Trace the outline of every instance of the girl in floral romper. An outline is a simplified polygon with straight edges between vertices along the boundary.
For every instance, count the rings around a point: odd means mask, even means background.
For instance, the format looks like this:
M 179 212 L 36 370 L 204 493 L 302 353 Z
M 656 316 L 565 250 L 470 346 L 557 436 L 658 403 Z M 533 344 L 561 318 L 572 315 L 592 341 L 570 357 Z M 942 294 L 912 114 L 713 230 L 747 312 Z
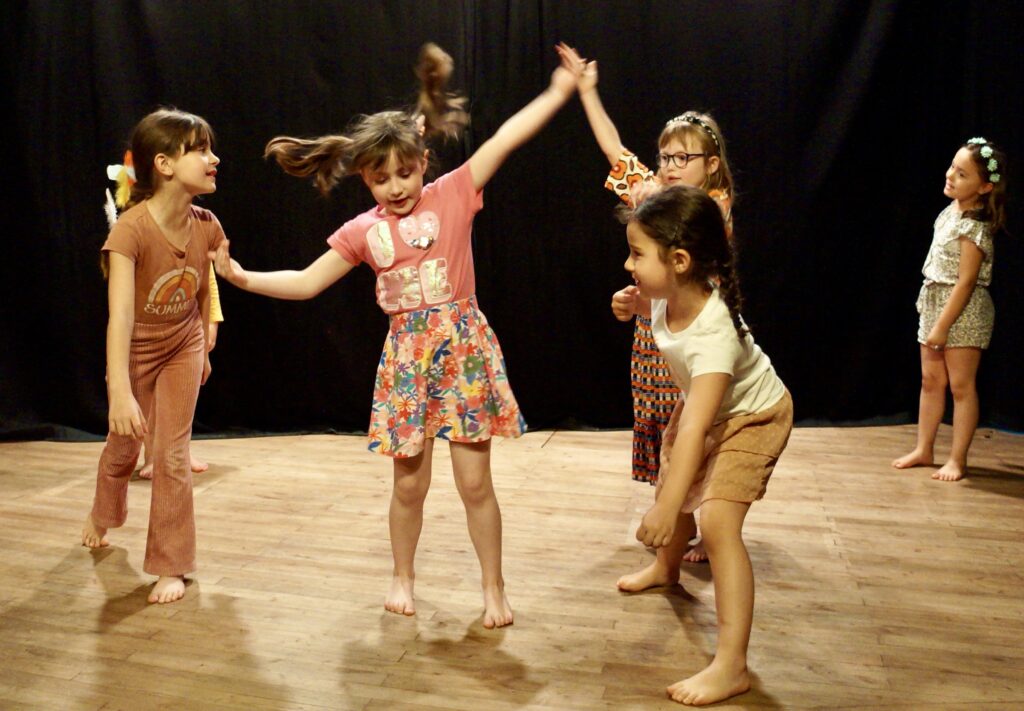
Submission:
M 303 271 L 250 272 L 231 259 L 226 244 L 213 256 L 218 274 L 243 289 L 279 298 L 306 299 L 315 296 L 364 261 L 375 270 L 377 301 L 391 321 L 377 373 L 369 432 L 369 449 L 394 458 L 394 485 L 389 514 L 394 569 L 385 609 L 399 614 L 414 615 L 414 558 L 423 519 L 423 504 L 430 482 L 434 438 L 449 439 L 456 484 L 467 513 L 469 531 L 481 565 L 485 628 L 511 625 L 514 616 L 504 590 L 501 566 L 502 524 L 490 472 L 490 437 L 518 437 L 526 426 L 509 386 L 499 344 L 477 304 L 471 247 L 472 222 L 483 204 L 482 189 L 510 154 L 543 127 L 573 94 L 582 64 L 560 46 L 561 63 L 544 92 L 508 120 L 459 168 L 424 186 L 428 153 L 422 136 L 437 133 L 456 134 L 468 119 L 459 100 L 445 91 L 453 60 L 434 44 L 424 46 L 416 72 L 423 84 L 418 112 L 389 111 L 362 117 L 350 133 L 307 140 L 277 136 L 266 149 L 290 175 L 313 176 L 324 194 L 346 175 L 360 175 L 378 205 L 344 224 L 328 238 L 329 249 Z
M 992 276 L 994 237 L 1004 226 L 1006 192 L 1005 157 L 1002 151 L 986 139 L 978 137 L 969 140 L 959 148 L 945 174 L 944 195 L 952 200 L 935 221 L 933 239 L 922 272 L 925 278 L 917 302 L 919 318 L 918 338 L 922 370 L 917 441 L 915 449 L 891 463 L 898 469 L 932 465 L 934 444 L 938 427 L 943 417 L 947 384 L 952 393 L 954 405 L 952 447 L 947 461 L 931 475 L 933 479 L 952 481 L 962 478 L 966 470 L 967 455 L 978 421 L 979 406 L 975 380 L 982 352 L 989 345 L 994 325 L 994 306 L 988 289 Z

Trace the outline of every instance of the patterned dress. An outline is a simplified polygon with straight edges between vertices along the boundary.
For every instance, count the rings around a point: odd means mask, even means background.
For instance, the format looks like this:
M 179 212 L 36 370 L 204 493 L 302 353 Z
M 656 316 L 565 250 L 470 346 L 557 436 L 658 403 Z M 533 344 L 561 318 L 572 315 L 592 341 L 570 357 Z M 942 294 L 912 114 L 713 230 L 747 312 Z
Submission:
M 973 243 L 984 253 L 975 287 L 969 300 L 949 331 L 945 348 L 970 347 L 985 349 L 989 346 L 994 326 L 995 308 L 987 287 L 991 284 L 994 253 L 994 242 L 987 223 L 967 217 L 956 209 L 955 203 L 951 203 L 939 215 L 934 224 L 933 239 L 921 273 L 925 276 L 916 305 L 919 315 L 918 343 L 924 344 L 947 302 L 958 279 L 962 244 L 961 237 Z

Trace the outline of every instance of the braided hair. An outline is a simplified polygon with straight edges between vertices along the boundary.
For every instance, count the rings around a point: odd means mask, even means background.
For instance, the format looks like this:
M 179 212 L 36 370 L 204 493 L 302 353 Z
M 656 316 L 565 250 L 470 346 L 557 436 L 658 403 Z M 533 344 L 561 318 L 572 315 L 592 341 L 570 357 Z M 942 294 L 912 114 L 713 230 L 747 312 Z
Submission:
M 737 258 L 735 246 L 727 236 L 724 220 L 717 203 L 700 188 L 679 185 L 658 190 L 628 213 L 628 220 L 640 225 L 648 236 L 657 242 L 664 260 L 673 249 L 685 249 L 689 254 L 693 265 L 686 279 L 702 283 L 717 283 L 721 297 L 728 309 L 739 338 L 743 339 L 749 330 L 741 319 L 742 298 L 736 266 Z

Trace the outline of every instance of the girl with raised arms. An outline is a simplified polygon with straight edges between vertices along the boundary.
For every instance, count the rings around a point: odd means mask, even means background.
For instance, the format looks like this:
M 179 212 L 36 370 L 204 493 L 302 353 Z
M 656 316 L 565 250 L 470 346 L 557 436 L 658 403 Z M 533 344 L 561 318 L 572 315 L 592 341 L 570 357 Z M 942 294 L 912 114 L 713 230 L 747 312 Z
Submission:
M 501 517 L 491 478 L 490 448 L 491 436 L 519 437 L 526 425 L 509 385 L 500 346 L 477 303 L 471 248 L 472 220 L 483 204 L 483 188 L 511 153 L 538 132 L 572 96 L 583 63 L 559 45 L 561 63 L 552 75 L 549 88 L 503 124 L 462 166 L 424 186 L 428 155 L 423 135 L 457 134 L 468 119 L 460 100 L 444 91 L 452 69 L 452 59 L 435 45 L 424 46 L 416 72 L 423 85 L 417 112 L 387 111 L 359 118 L 348 133 L 307 140 L 288 137 L 273 138 L 265 149 L 288 174 L 313 177 L 324 195 L 345 176 L 359 175 L 378 205 L 348 221 L 328 238 L 329 250 L 302 271 L 251 272 L 230 258 L 226 241 L 213 256 L 218 273 L 239 288 L 282 299 L 311 299 L 364 261 L 375 270 L 377 303 L 390 316 L 390 327 L 377 372 L 369 431 L 370 449 L 393 458 L 394 480 L 389 519 L 394 568 L 385 608 L 405 616 L 414 614 L 414 558 L 423 522 L 423 504 L 430 483 L 434 439 L 449 439 L 456 484 L 466 510 L 469 532 L 481 566 L 484 607 L 483 625 L 490 628 L 511 624 L 514 616 L 503 586 Z

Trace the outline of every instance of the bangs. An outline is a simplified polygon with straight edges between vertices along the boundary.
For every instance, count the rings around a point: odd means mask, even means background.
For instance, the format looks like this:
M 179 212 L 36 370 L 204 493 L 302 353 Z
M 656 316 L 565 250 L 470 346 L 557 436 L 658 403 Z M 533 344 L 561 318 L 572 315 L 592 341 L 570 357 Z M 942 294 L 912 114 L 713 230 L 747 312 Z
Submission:
M 383 140 L 379 141 L 359 156 L 360 159 L 355 167 L 358 172 L 365 170 L 377 171 L 386 166 L 393 154 L 397 162 L 404 167 L 414 165 L 421 159 L 422 151 L 418 144 L 408 142 L 394 136 L 388 136 Z
M 186 134 L 182 143 L 184 154 L 196 149 L 201 149 L 212 148 L 214 143 L 214 137 L 212 129 L 206 121 L 200 117 L 194 116 L 190 131 Z
M 713 141 L 702 128 L 691 123 L 683 122 L 677 122 L 665 128 L 659 137 L 658 144 L 659 149 L 664 147 L 671 141 L 675 139 L 685 146 L 695 145 L 705 151 L 717 155 L 717 151 Z

